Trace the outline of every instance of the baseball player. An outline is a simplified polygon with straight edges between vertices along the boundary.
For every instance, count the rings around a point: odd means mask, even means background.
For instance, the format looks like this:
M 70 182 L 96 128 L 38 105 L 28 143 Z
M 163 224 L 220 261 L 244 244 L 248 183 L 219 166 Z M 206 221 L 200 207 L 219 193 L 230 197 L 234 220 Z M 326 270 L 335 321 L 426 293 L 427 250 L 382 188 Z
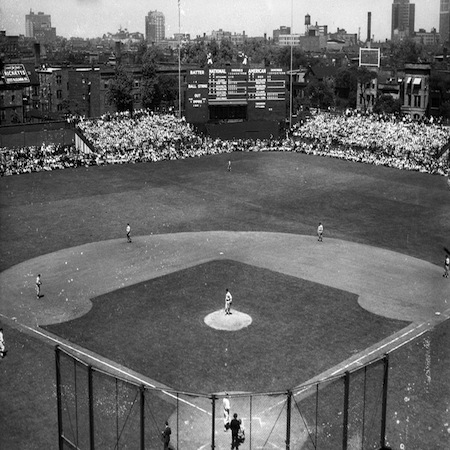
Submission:
M 127 240 L 130 244 L 132 242 L 130 234 L 131 232 L 131 228 L 129 222 L 126 227 L 126 232 Z
M 323 226 L 321 222 L 320 221 L 317 229 L 318 241 L 322 242 L 323 240 Z
M 226 393 L 226 395 L 223 399 L 223 404 L 224 424 L 224 431 L 226 431 L 229 429 L 230 421 L 230 402 L 228 393 Z
M 41 276 L 39 273 L 36 279 L 35 286 L 36 292 L 36 296 L 39 300 L 40 296 L 40 291 L 42 283 L 41 280 Z
M 231 312 L 232 296 L 227 287 L 226 291 L 225 302 L 225 314 L 228 315 L 232 314 Z
M 3 328 L 0 328 L 0 358 L 2 358 L 6 355 L 5 344 L 3 332 Z

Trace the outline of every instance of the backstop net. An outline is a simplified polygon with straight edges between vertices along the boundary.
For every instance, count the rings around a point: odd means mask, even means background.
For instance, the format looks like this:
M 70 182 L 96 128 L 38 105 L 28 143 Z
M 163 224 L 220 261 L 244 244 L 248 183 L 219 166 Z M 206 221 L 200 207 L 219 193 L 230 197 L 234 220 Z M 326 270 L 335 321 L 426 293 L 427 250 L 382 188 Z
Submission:
M 448 350 L 449 336 L 447 324 L 427 332 L 374 361 L 333 377 L 305 384 L 283 392 L 200 394 L 176 391 L 129 379 L 95 366 L 60 347 L 56 347 L 59 448 L 63 450 L 106 449 L 163 449 L 161 436 L 166 420 L 171 428 L 170 449 L 230 449 L 233 435 L 228 425 L 234 414 L 241 423 L 240 445 L 245 449 L 333 450 L 378 450 L 382 448 L 444 448 L 448 438 L 448 407 L 450 396 L 448 389 L 449 364 L 450 356 Z M 230 403 L 229 412 L 223 407 Z

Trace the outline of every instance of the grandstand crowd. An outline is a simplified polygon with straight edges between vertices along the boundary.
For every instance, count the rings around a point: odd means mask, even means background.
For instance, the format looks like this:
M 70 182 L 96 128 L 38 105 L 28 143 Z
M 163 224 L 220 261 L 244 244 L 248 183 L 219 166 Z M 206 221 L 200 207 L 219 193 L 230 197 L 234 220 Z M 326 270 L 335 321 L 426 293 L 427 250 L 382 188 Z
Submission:
M 161 161 L 240 151 L 290 151 L 336 158 L 434 174 L 446 175 L 449 169 L 447 159 L 435 157 L 450 138 L 450 130 L 441 124 L 417 122 L 403 118 L 353 113 L 339 115 L 321 112 L 313 115 L 301 125 L 296 125 L 283 139 L 253 140 L 221 140 L 199 135 L 188 123 L 169 114 L 157 114 L 147 111 L 135 111 L 132 115 L 128 113 L 118 113 L 94 119 L 79 118 L 74 124 L 92 146 L 93 151 L 77 151 L 74 146 L 47 144 L 40 146 L 17 148 L 0 148 L 0 176 L 82 166 Z

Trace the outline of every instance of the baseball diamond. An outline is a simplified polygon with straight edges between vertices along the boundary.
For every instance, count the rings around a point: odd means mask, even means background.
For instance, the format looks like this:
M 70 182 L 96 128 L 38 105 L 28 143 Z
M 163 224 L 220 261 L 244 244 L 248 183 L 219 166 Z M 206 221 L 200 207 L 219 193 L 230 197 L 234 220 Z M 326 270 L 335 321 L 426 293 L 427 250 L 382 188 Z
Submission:
M 226 171 L 227 154 L 194 160 L 95 168 L 26 175 L 22 178 L 34 187 L 30 194 L 28 185 L 21 186 L 19 177 L 10 177 L 4 184 L 12 198 L 2 197 L 6 214 L 2 215 L 4 230 L 19 230 L 10 233 L 11 239 L 3 244 L 8 256 L 0 276 L 2 322 L 48 344 L 61 346 L 113 373 L 137 383 L 165 388 L 172 402 L 174 385 L 157 366 L 151 376 L 128 367 L 126 362 L 78 344 L 77 327 L 94 324 L 89 333 L 96 334 L 98 328 L 119 323 L 133 324 L 124 313 L 130 288 L 142 293 L 141 282 L 150 290 L 156 282 L 172 283 L 172 276 L 194 274 L 219 267 L 224 279 L 216 298 L 207 291 L 207 307 L 199 309 L 185 307 L 182 302 L 170 306 L 170 313 L 188 314 L 182 325 L 207 329 L 209 333 L 221 333 L 239 343 L 239 336 L 248 336 L 262 320 L 254 303 L 250 306 L 235 284 L 227 285 L 226 269 L 255 271 L 262 280 L 269 271 L 274 280 L 279 275 L 295 285 L 296 281 L 338 291 L 356 305 L 372 325 L 389 320 L 394 331 L 360 351 L 349 352 L 342 361 L 310 376 L 309 382 L 326 379 L 360 367 L 444 322 L 450 317 L 448 280 L 442 276 L 441 254 L 433 257 L 441 240 L 431 225 L 425 231 L 428 244 L 420 248 L 421 230 L 406 218 L 414 211 L 418 223 L 425 224 L 428 216 L 419 212 L 419 206 L 432 201 L 433 195 L 442 195 L 436 178 L 419 174 L 396 175 L 390 180 L 391 170 L 302 155 L 279 153 L 242 153 L 235 157 L 231 174 Z M 183 399 L 178 411 L 190 417 L 189 426 L 201 428 L 209 407 L 202 398 Z M 226 316 L 223 311 L 225 287 L 230 287 L 233 296 L 232 315 Z M 447 210 L 433 210 L 436 229 L 446 227 Z M 262 405 L 252 419 L 267 427 L 267 405 Z M 163 325 L 162 338 L 177 336 L 177 330 L 170 327 L 170 315 Z M 161 351 L 161 343 L 143 342 L 146 352 L 142 359 L 150 359 L 155 346 Z M 41 297 L 36 300 L 35 285 L 37 272 L 42 275 Z M 139 319 L 142 324 L 152 327 L 152 317 L 147 310 Z M 17 345 L 3 362 L 8 364 L 22 352 Z M 316 231 L 320 219 L 324 224 L 323 242 L 318 242 Z M 218 394 L 229 389 L 225 379 L 214 385 Z M 132 242 L 127 241 L 124 230 L 129 221 L 133 230 Z M 120 327 L 112 330 L 118 347 L 122 338 Z M 104 315 L 104 324 L 95 323 L 94 309 Z M 22 251 L 19 237 L 36 245 Z M 217 440 L 218 448 L 228 440 L 221 429 Z M 388 223 L 396 207 L 401 209 L 394 225 Z M 174 416 L 169 416 L 175 442 L 177 429 Z M 336 311 L 320 311 L 331 323 Z M 182 276 L 175 287 L 183 299 Z M 195 278 L 190 280 L 189 295 L 195 294 Z M 26 219 L 29 214 L 36 223 L 35 231 Z M 51 190 L 48 186 L 60 186 L 67 182 L 67 188 Z M 259 298 L 262 303 L 271 302 L 263 293 Z M 240 414 L 245 423 L 249 418 L 248 411 Z M 231 387 L 231 394 L 239 396 L 242 392 Z M 381 182 L 390 185 L 376 192 Z M 134 309 L 140 299 L 129 300 Z M 116 306 L 105 315 L 109 303 Z M 271 387 L 278 384 L 274 373 Z M 37 240 L 29 239 L 27 233 L 33 233 Z M 235 178 L 223 181 L 222 174 Z M 357 186 L 349 189 L 348 179 Z M 249 375 L 246 387 L 254 382 Z M 234 407 L 243 403 L 237 397 Z M 206 441 L 210 430 L 204 428 Z

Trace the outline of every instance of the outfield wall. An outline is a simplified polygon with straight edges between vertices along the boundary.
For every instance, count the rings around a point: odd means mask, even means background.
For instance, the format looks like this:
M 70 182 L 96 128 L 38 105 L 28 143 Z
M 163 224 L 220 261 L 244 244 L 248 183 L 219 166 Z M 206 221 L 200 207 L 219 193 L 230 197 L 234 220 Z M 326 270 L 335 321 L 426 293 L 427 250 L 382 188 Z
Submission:
M 47 144 L 73 145 L 75 142 L 74 125 L 65 121 L 60 121 L 56 122 L 52 122 L 12 125 L 0 127 L 0 147 L 7 147 L 5 148 L 18 147 L 39 146 Z

